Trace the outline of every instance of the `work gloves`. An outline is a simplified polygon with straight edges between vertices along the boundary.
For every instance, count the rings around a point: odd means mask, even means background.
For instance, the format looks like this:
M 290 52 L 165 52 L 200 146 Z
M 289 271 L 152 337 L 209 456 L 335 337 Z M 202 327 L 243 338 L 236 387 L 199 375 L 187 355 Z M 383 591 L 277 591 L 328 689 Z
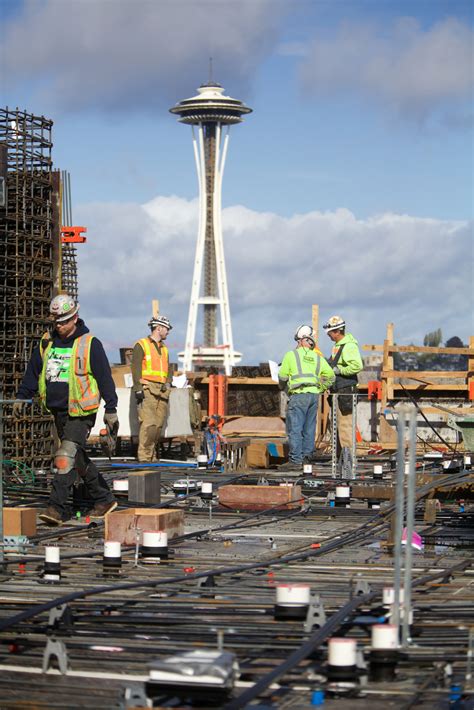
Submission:
M 136 402 L 137 406 L 139 406 L 143 403 L 144 399 L 144 395 L 143 391 L 136 391 L 135 394 Z
M 119 426 L 119 422 L 118 417 L 116 413 L 104 413 L 104 422 L 109 432 L 118 431 Z
M 13 405 L 13 410 L 12 412 L 14 419 L 20 419 L 24 414 L 24 408 L 25 402 L 21 401 L 15 401 Z

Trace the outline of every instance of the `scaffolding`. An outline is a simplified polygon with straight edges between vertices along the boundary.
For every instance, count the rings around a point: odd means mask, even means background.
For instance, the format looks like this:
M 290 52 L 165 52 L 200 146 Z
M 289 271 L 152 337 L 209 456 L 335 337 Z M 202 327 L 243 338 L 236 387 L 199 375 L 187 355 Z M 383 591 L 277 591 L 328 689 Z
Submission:
M 15 109 L 0 109 L 0 131 L 1 167 L 5 184 L 4 199 L 0 206 L 0 399 L 14 399 L 32 352 L 49 325 L 49 305 L 59 278 L 59 206 L 53 181 L 51 151 L 52 147 L 51 137 L 52 121 Z M 24 407 L 24 415 L 18 420 L 13 419 L 10 406 L 4 408 L 3 433 L 3 456 L 26 464 L 34 469 L 49 468 L 54 444 L 51 416 L 45 415 L 36 404 Z

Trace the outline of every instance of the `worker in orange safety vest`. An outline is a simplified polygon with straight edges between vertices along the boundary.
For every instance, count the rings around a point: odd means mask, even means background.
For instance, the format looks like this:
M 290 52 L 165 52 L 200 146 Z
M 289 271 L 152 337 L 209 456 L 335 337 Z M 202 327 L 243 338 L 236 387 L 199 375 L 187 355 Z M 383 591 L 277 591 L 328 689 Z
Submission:
M 158 315 L 152 317 L 148 324 L 151 330 L 150 335 L 137 341 L 133 350 L 131 367 L 133 383 L 133 389 L 138 409 L 139 429 L 138 462 L 153 462 L 159 460 L 159 452 L 157 446 L 160 440 L 162 427 L 166 419 L 170 389 L 169 357 L 168 350 L 164 342 L 172 327 L 169 319 L 165 316 Z

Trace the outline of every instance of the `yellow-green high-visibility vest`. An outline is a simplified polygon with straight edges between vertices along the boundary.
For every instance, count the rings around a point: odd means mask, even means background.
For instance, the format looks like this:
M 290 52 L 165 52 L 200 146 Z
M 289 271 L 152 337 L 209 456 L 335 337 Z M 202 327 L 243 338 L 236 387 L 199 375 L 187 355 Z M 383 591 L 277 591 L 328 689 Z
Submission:
M 94 336 L 86 334 L 75 339 L 72 347 L 68 378 L 68 412 L 70 416 L 83 416 L 97 412 L 100 401 L 100 394 L 97 382 L 93 376 L 90 365 L 90 358 L 91 344 Z M 42 346 L 40 350 L 43 360 L 43 365 L 38 384 L 39 394 L 41 404 L 46 410 L 46 371 L 49 354 L 52 348 L 52 341 L 43 350 Z

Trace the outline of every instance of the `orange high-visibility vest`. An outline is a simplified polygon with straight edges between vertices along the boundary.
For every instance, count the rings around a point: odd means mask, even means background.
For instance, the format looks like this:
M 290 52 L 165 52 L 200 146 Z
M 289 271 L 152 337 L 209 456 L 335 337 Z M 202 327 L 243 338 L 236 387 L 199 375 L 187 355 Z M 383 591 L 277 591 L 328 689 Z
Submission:
M 157 347 L 151 342 L 149 338 L 143 338 L 138 341 L 144 353 L 142 364 L 141 382 L 146 381 L 165 383 L 168 377 L 168 350 L 166 346 L 162 345 L 159 354 Z

